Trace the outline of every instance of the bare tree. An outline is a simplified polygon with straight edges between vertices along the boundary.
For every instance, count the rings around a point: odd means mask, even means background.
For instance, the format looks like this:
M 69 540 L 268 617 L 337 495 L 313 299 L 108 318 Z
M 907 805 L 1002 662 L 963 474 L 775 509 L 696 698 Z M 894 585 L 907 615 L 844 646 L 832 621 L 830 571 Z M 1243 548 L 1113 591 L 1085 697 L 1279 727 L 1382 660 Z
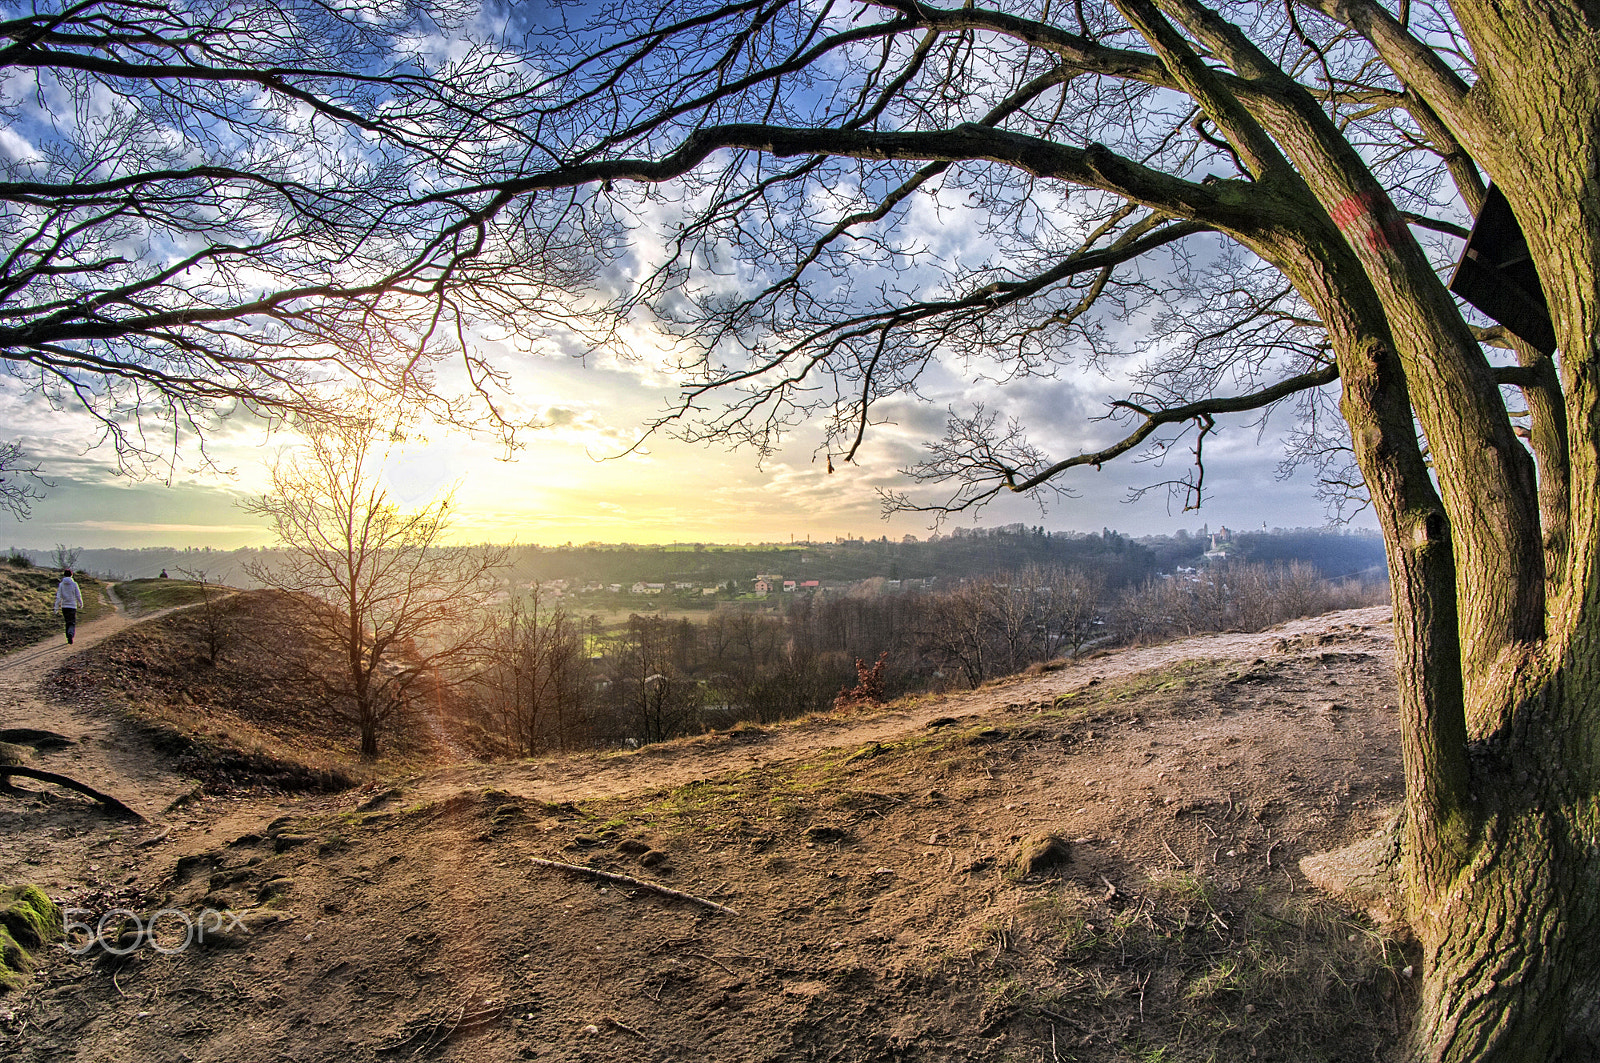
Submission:
M 232 593 L 218 581 L 211 580 L 207 569 L 178 567 L 181 576 L 199 585 L 201 596 L 198 611 L 200 638 L 206 650 L 208 664 L 214 667 L 220 663 L 221 657 L 232 641 L 236 632 L 224 600 Z
M 689 1 L 576 8 L 541 48 L 548 160 L 516 181 L 520 191 L 596 185 L 611 209 L 680 211 L 661 251 L 616 302 L 617 318 L 655 321 L 681 339 L 684 396 L 662 424 L 692 438 L 730 438 L 766 449 L 801 419 L 826 424 L 829 463 L 854 456 L 882 399 L 911 392 L 934 359 L 971 359 L 990 377 L 1022 377 L 1116 356 L 1107 319 L 1165 324 L 1138 353 L 1134 387 L 1107 411 L 1123 435 L 1087 453 L 1052 456 L 1003 410 L 958 417 L 913 474 L 947 492 L 931 501 L 896 494 L 893 508 L 972 509 L 1004 492 L 1070 489 L 1070 473 L 1126 456 L 1193 453 L 1188 470 L 1165 481 L 1186 506 L 1205 499 L 1207 443 L 1229 424 L 1289 408 L 1340 437 L 1317 446 L 1328 481 L 1363 493 L 1384 532 L 1393 584 L 1407 784 L 1405 878 L 1424 957 L 1422 1005 L 1410 1054 L 1417 1060 L 1546 1060 L 1559 1057 L 1569 1022 L 1593 1020 L 1590 953 L 1600 939 L 1600 706 L 1590 648 L 1599 641 L 1600 405 L 1600 176 L 1600 68 L 1592 6 L 1579 0 L 1404 2 L 1309 0 L 1210 7 L 1200 0 L 932 4 Z M 1519 327 L 1484 329 L 1469 322 L 1438 276 L 1487 199 L 1486 173 L 1526 235 L 1526 270 L 1495 282 L 1522 305 Z M 969 220 L 969 249 L 930 246 L 914 212 Z M 1338 383 L 1338 427 L 1320 391 Z
M 1584 958 L 1600 936 L 1600 710 L 1589 648 L 1600 641 L 1600 415 L 1599 61 L 1587 2 L 1300 0 L 1214 9 L 1197 0 L 838 5 L 771 0 L 575 5 L 521 56 L 487 42 L 442 66 L 404 45 L 415 8 L 159 6 L 94 1 L 5 20 L 0 61 L 25 90 L 8 95 L 12 128 L 36 149 L 6 164 L 1 346 L 30 387 L 93 410 L 110 436 L 136 454 L 145 440 L 128 425 L 195 428 L 229 405 L 324 414 L 314 385 L 325 372 L 352 377 L 378 396 L 426 399 L 443 418 L 464 418 L 429 372 L 447 352 L 464 356 L 465 391 L 493 407 L 495 378 L 467 341 L 473 323 L 493 314 L 516 336 L 558 319 L 614 344 L 643 322 L 677 335 L 685 389 L 663 425 L 692 438 L 729 438 L 767 449 L 801 420 L 824 424 L 829 462 L 854 456 L 881 400 L 912 392 L 933 359 L 974 358 L 988 377 L 1020 378 L 1119 355 L 1107 320 L 1168 325 L 1140 349 L 1134 388 L 1107 411 L 1124 434 L 1092 452 L 1054 456 L 1005 411 L 958 416 L 913 474 L 945 492 L 934 501 L 894 495 L 892 507 L 969 510 L 1006 491 L 1070 490 L 1072 472 L 1126 456 L 1193 453 L 1188 469 L 1164 482 L 1186 506 L 1205 499 L 1206 446 L 1225 425 L 1289 407 L 1326 429 L 1336 382 L 1341 438 L 1318 443 L 1328 481 L 1365 494 L 1384 532 L 1392 575 L 1407 773 L 1406 879 L 1424 956 L 1423 1001 L 1412 1056 L 1432 1060 L 1554 1059 L 1594 977 Z M 1505 282 L 1524 309 L 1521 332 L 1469 323 L 1437 273 L 1488 195 L 1486 173 L 1525 233 L 1527 271 Z M 681 214 L 657 254 L 602 275 L 587 260 L 620 255 L 619 226 L 664 212 Z M 904 221 L 914 209 L 971 217 L 982 235 L 965 250 L 932 248 Z M 612 315 L 571 291 L 593 274 Z
M 1033 663 L 1054 658 L 1064 650 L 1074 654 L 1091 638 L 1104 590 L 1104 577 L 1053 566 L 1028 565 L 1017 571 L 968 579 L 952 590 L 918 598 L 920 622 L 916 643 L 920 652 L 939 667 L 954 667 L 969 686 L 975 688 L 985 679 L 1016 672 Z
M 1002 673 L 1004 669 L 996 666 L 995 659 L 999 655 L 991 624 L 992 618 L 989 608 L 992 598 L 989 580 L 971 579 L 949 592 L 932 596 L 923 602 L 916 642 L 919 652 L 941 669 L 951 669 L 970 689 L 975 689 L 986 679 Z
M 699 729 L 704 692 L 684 666 L 685 643 L 695 637 L 693 626 L 686 620 L 675 622 L 661 617 L 634 615 L 630 615 L 624 629 L 615 637 L 612 650 L 614 671 L 611 695 L 616 701 L 625 736 L 644 742 L 656 742 Z
M 332 5 L 306 0 L 257 5 L 78 0 L 23 5 L 0 17 L 0 66 L 7 88 L 0 110 L 10 140 L 0 171 L 0 358 L 16 382 L 57 406 L 84 410 L 127 463 L 168 460 L 230 412 L 326 419 L 339 411 L 326 400 L 340 388 L 359 387 L 368 401 L 424 407 L 441 420 L 516 426 L 502 413 L 498 391 L 506 380 L 471 344 L 473 325 L 491 315 L 496 329 L 529 336 L 548 315 L 566 314 L 587 249 L 608 239 L 606 222 L 577 214 L 540 220 L 546 200 L 515 203 L 484 189 L 483 180 L 515 172 L 537 140 L 523 57 L 475 29 L 471 2 Z M 442 33 L 453 41 L 443 53 L 428 48 Z
M 497 719 L 507 746 L 513 753 L 531 756 L 547 748 L 565 749 L 586 704 L 590 680 L 582 626 L 562 609 L 545 607 L 538 586 L 526 597 L 512 600 L 504 610 L 494 615 L 475 682 L 482 688 L 490 715 Z
M 1041 640 L 1040 659 L 1052 659 L 1064 652 L 1075 658 L 1101 632 L 1106 584 L 1103 572 L 1053 566 L 1045 569 L 1030 567 L 1019 576 L 1019 581 L 1042 589 L 1045 594 L 1044 610 L 1040 622 Z
M 702 644 L 707 683 L 715 692 L 713 700 L 732 716 L 768 724 L 813 707 L 814 679 L 806 661 L 800 660 L 791 641 L 786 620 L 735 607 L 715 609 L 696 630 Z
M 337 663 L 319 678 L 333 708 L 359 728 L 361 756 L 377 757 L 379 727 L 403 707 L 420 679 L 443 682 L 447 669 L 476 653 L 489 619 L 487 603 L 496 586 L 494 572 L 506 561 L 504 548 L 468 548 L 445 545 L 449 497 L 414 512 L 403 511 L 389 500 L 381 479 L 382 437 L 374 423 L 347 423 L 313 428 L 300 452 L 273 465 L 270 494 L 241 504 L 245 510 L 270 520 L 280 549 L 246 566 L 246 573 L 267 587 L 286 592 L 305 634 Z

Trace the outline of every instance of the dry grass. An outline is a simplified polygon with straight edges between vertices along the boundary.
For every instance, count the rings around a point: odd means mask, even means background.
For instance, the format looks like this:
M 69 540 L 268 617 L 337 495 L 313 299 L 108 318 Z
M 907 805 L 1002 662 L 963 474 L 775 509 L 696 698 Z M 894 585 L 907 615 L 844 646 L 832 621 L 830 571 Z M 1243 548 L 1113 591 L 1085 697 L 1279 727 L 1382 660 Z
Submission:
M 1415 1005 L 1414 948 L 1403 939 L 1327 901 L 1260 882 L 1223 881 L 1187 869 L 1152 876 L 1142 887 L 1106 894 L 1093 875 L 1080 872 L 1016 882 L 986 907 L 977 895 L 936 902 L 947 913 L 966 905 L 982 914 L 929 951 L 925 975 L 934 982 L 975 980 L 985 994 L 985 1013 L 1020 1042 L 1053 1047 L 1058 1060 L 1185 1063 L 1222 1060 L 1380 1060 L 1403 1030 Z M 841 882 L 860 881 L 863 869 L 885 856 L 851 854 L 880 838 L 942 841 L 956 822 L 955 806 L 992 825 L 1007 814 L 980 785 L 969 799 L 930 805 L 924 787 L 982 778 L 1015 756 L 1018 745 L 1039 740 L 1038 732 L 1015 732 L 998 740 L 981 726 L 915 735 L 902 742 L 872 746 L 869 757 L 835 754 L 695 782 L 632 799 L 588 805 L 591 831 L 657 832 L 665 847 L 749 845 L 761 854 L 765 875 L 779 879 L 830 851 Z M 1103 692 L 1109 702 L 1126 702 L 1143 690 L 1159 692 L 1179 667 Z M 974 872 L 974 885 L 1000 866 L 987 863 Z
M 205 600 L 206 590 L 201 583 L 184 579 L 141 579 L 118 582 L 115 593 L 130 615 L 137 617 L 166 608 L 196 604 Z M 213 584 L 212 593 L 226 592 L 225 588 Z
M 372 776 L 377 769 L 359 761 L 357 731 L 329 711 L 316 677 L 318 668 L 328 666 L 305 648 L 272 592 L 241 592 L 218 602 L 225 634 L 217 665 L 208 660 L 205 609 L 196 605 L 130 628 L 70 660 L 51 677 L 65 696 L 98 698 L 145 729 L 160 748 L 178 758 L 179 766 L 216 792 L 259 786 L 288 790 L 340 789 Z M 396 717 L 382 735 L 383 771 L 412 770 L 432 764 L 436 749 L 414 717 Z

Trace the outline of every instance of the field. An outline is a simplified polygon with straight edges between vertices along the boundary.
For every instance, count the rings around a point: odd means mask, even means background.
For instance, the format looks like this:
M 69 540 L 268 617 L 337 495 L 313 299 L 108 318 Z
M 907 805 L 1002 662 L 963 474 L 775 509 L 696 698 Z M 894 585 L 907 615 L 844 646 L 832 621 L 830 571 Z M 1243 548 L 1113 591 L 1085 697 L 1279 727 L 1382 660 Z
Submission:
M 208 589 L 200 583 L 186 579 L 156 579 L 123 580 L 117 584 L 117 596 L 133 616 L 140 616 L 158 610 L 195 604 L 204 600 Z M 213 586 L 210 592 L 215 594 L 226 593 L 226 588 Z

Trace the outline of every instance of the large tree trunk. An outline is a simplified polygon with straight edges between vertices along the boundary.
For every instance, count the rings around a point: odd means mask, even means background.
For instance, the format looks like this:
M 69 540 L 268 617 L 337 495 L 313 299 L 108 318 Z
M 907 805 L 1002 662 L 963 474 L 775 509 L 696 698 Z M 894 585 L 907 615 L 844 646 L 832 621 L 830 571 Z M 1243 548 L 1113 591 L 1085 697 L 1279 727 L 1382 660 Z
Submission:
M 1550 596 L 1542 642 L 1517 647 L 1469 689 L 1469 719 L 1502 721 L 1470 733 L 1478 828 L 1469 860 L 1456 877 L 1420 877 L 1414 884 L 1416 921 L 1427 952 L 1428 982 L 1416 1040 L 1421 1060 L 1523 1061 L 1594 1058 L 1577 1049 L 1563 1057 L 1567 1040 L 1593 1037 L 1580 1023 L 1594 1010 L 1575 995 L 1595 982 L 1594 948 L 1600 941 L 1600 738 L 1600 626 L 1600 315 L 1600 44 L 1593 5 L 1561 0 L 1504 3 L 1460 0 L 1453 4 L 1478 60 L 1479 81 L 1446 120 L 1507 196 L 1524 229 L 1551 308 L 1561 349 L 1559 392 L 1550 389 L 1551 369 L 1518 351 L 1546 385 L 1531 396 Z M 1558 395 L 1565 407 L 1547 408 L 1545 394 Z
M 1483 78 L 1474 89 L 1405 62 L 1402 48 L 1386 51 L 1455 136 L 1504 188 L 1529 237 L 1562 340 L 1560 393 L 1549 363 L 1522 351 L 1539 473 L 1512 435 L 1488 368 L 1409 238 L 1387 198 L 1310 98 L 1286 86 L 1259 111 L 1359 260 L 1382 313 L 1362 305 L 1366 293 L 1330 253 L 1312 256 L 1331 271 L 1285 268 L 1329 324 L 1345 389 L 1345 412 L 1386 539 L 1393 583 L 1407 781 L 1406 867 L 1411 919 L 1424 948 L 1423 1004 L 1410 1049 L 1418 1063 L 1545 1063 L 1562 1058 L 1577 986 L 1587 984 L 1600 922 L 1600 728 L 1597 724 L 1600 582 L 1600 177 L 1600 44 L 1592 13 L 1567 0 L 1512 4 L 1456 0 Z M 1432 503 L 1410 455 L 1395 452 L 1395 389 L 1404 388 L 1429 438 L 1444 512 Z M 1242 72 L 1270 76 L 1261 56 L 1187 0 L 1157 0 Z M 1385 386 L 1396 360 L 1403 371 Z
M 1581 738 L 1592 697 L 1593 674 L 1542 663 L 1553 642 L 1508 646 L 1476 684 L 1462 630 L 1485 610 L 1457 606 L 1482 583 L 1460 576 L 1476 557 L 1458 552 L 1447 507 L 1434 490 L 1415 435 L 1403 359 L 1387 342 L 1387 304 L 1363 283 L 1362 272 L 1336 255 L 1262 243 L 1261 252 L 1278 263 L 1320 311 L 1338 357 L 1346 418 L 1386 541 L 1393 591 L 1407 796 L 1406 870 L 1412 922 L 1424 948 L 1423 1003 L 1409 1054 L 1420 1063 L 1519 1063 L 1560 1059 L 1584 950 L 1596 935 L 1595 861 L 1582 839 L 1595 837 L 1590 791 L 1570 768 L 1590 756 Z M 1530 513 L 1519 541 L 1537 542 L 1536 516 Z M 1472 734 L 1467 721 L 1501 723 Z
M 1424 876 L 1414 877 L 1412 918 L 1425 949 L 1424 997 L 1414 1036 L 1414 1058 L 1442 1063 L 1546 1063 L 1563 1058 L 1575 981 L 1590 958 L 1596 920 L 1593 858 L 1583 841 L 1581 801 L 1573 801 L 1557 771 L 1526 770 L 1525 764 L 1549 763 L 1546 736 L 1527 735 L 1528 748 L 1511 747 L 1477 765 L 1474 778 L 1483 823 L 1466 867 L 1451 881 L 1436 884 Z M 1415 830 L 1410 837 L 1415 852 L 1431 843 L 1427 830 Z

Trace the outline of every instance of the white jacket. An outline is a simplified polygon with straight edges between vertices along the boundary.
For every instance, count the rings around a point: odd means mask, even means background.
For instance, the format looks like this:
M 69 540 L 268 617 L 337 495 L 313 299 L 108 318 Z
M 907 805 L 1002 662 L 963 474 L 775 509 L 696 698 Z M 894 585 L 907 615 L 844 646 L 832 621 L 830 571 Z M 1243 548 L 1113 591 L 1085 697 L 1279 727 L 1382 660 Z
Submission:
M 71 577 L 64 577 L 58 585 L 55 598 L 55 609 L 58 611 L 64 608 L 71 608 L 78 609 L 83 607 L 83 600 L 80 588 Z

